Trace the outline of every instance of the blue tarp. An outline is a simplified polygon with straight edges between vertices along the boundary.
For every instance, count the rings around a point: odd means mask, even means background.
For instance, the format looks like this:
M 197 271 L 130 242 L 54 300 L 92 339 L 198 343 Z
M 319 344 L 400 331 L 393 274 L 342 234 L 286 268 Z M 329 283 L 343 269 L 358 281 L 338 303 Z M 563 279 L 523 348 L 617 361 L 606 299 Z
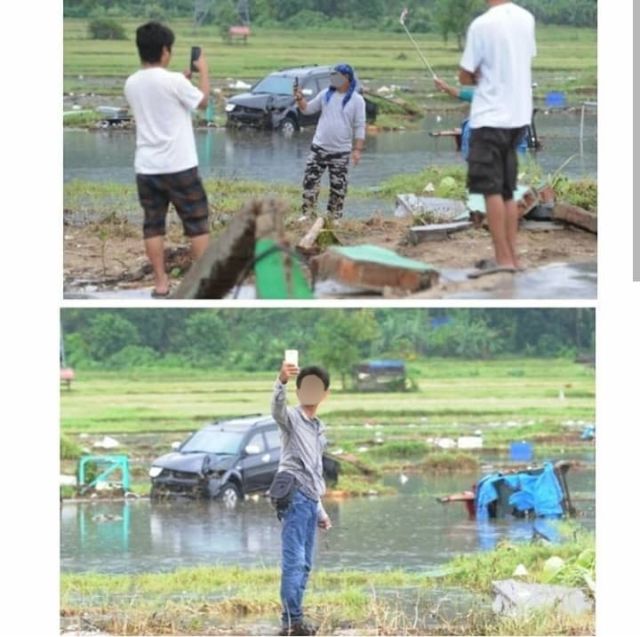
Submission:
M 524 472 L 508 475 L 502 475 L 498 473 L 491 474 L 485 477 L 478 483 L 476 493 L 476 515 L 478 519 L 485 519 L 489 517 L 488 506 L 499 498 L 499 494 L 497 488 L 497 484 L 502 481 L 508 488 L 514 492 L 509 499 L 509 504 L 519 512 L 532 511 L 539 517 L 558 517 L 563 515 L 562 503 L 564 495 L 551 463 L 545 463 L 542 473 L 534 475 Z

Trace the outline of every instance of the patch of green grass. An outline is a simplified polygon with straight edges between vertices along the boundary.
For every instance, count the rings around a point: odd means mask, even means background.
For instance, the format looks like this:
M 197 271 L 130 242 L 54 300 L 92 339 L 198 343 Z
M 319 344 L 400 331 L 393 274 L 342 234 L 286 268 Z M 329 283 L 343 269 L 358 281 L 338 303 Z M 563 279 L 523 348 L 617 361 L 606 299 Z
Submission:
M 434 473 L 465 472 L 477 471 L 479 467 L 480 463 L 477 457 L 469 453 L 457 452 L 434 452 L 427 455 L 422 466 L 427 472 Z
M 229 46 L 222 41 L 216 24 L 197 29 L 197 42 L 204 47 L 210 61 L 211 76 L 215 79 L 231 77 L 254 80 L 279 68 L 309 64 L 334 64 L 339 60 L 349 60 L 364 80 L 375 80 L 381 84 L 399 84 L 422 87 L 434 94 L 433 84 L 404 34 L 355 30 L 347 32 L 331 29 L 288 31 L 290 30 L 253 28 L 254 33 L 247 46 Z M 121 94 L 123 80 L 140 66 L 133 39 L 135 30 L 141 19 L 122 19 L 128 41 L 96 41 L 88 39 L 86 19 L 64 19 L 64 87 L 66 91 Z M 597 78 L 597 33 L 595 29 L 584 29 L 540 25 L 537 29 L 538 55 L 534 61 L 534 75 L 541 94 L 549 90 L 566 90 L 572 95 L 583 96 L 586 88 L 589 95 L 595 95 Z M 422 48 L 429 51 L 430 62 L 442 77 L 451 81 L 457 72 L 460 56 L 454 42 L 445 43 L 437 34 L 417 34 L 416 39 Z M 175 19 L 170 22 L 177 36 L 173 51 L 172 70 L 182 70 L 188 59 L 190 46 L 194 38 L 192 22 L 187 19 Z
M 535 434 L 562 433 L 561 423 L 566 420 L 594 420 L 594 371 L 567 360 L 498 360 L 485 362 L 433 359 L 427 362 L 412 362 L 419 390 L 410 394 L 371 393 L 367 395 L 335 391 L 321 410 L 321 417 L 329 426 L 329 437 L 336 446 L 373 439 L 373 432 L 364 428 L 365 423 L 394 426 L 393 435 L 409 438 L 427 434 L 454 435 L 483 428 L 486 443 L 501 443 Z M 223 370 L 173 369 L 158 368 L 109 372 L 85 370 L 74 386 L 74 392 L 61 392 L 61 422 L 64 433 L 102 433 L 170 431 L 183 432 L 195 430 L 207 421 L 225 417 L 269 412 L 273 373 L 234 373 L 232 378 Z M 484 426 L 491 423 L 515 420 L 517 427 Z M 508 372 L 516 366 L 525 371 L 525 377 L 513 378 Z M 565 401 L 558 398 L 559 388 L 565 388 Z M 384 432 L 385 440 L 390 443 L 389 432 Z
M 82 447 L 74 441 L 67 436 L 60 436 L 60 460 L 75 460 L 79 459 L 83 452 Z
M 488 593 L 492 591 L 492 581 L 511 578 L 517 566 L 523 563 L 529 574 L 524 581 L 536 583 L 559 583 L 582 587 L 590 593 L 589 580 L 595 581 L 595 534 L 567 525 L 566 532 L 572 539 L 562 544 L 537 543 L 523 544 L 512 544 L 504 541 L 496 550 L 460 556 L 452 560 L 450 573 L 445 576 L 444 581 L 451 585 L 460 585 L 470 589 Z M 544 571 L 545 562 L 555 555 L 565 560 L 565 565 L 553 577 Z
M 466 168 L 462 166 L 440 166 L 438 167 L 430 167 L 418 173 L 403 175 L 397 175 L 383 181 L 376 190 L 376 196 L 396 197 L 399 192 L 404 193 L 425 194 L 425 188 L 431 184 L 434 190 L 428 194 L 432 196 L 464 200 L 466 196 Z
M 69 127 L 88 128 L 93 127 L 104 118 L 102 115 L 94 111 L 83 110 L 85 111 L 66 111 L 63 115 L 63 123 L 65 127 Z

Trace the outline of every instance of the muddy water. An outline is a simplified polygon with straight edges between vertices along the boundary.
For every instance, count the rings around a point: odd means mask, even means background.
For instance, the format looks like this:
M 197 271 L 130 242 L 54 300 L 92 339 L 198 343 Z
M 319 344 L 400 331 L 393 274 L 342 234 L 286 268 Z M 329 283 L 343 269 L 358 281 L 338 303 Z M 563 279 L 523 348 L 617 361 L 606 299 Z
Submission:
M 287 140 L 279 133 L 215 130 L 197 131 L 197 148 L 203 176 L 248 179 L 284 183 L 300 183 L 312 135 L 310 129 Z M 433 138 L 430 132 L 452 128 L 460 124 L 461 113 L 439 115 L 432 113 L 423 121 L 420 130 L 408 132 L 387 132 L 369 136 L 363 162 L 352 171 L 351 182 L 354 186 L 375 188 L 382 180 L 396 174 L 417 172 L 431 164 L 464 164 L 451 138 Z M 95 181 L 133 182 L 134 133 L 121 131 L 81 131 L 67 130 L 64 134 L 64 180 L 81 179 Z M 538 131 L 545 149 L 536 156 L 544 173 L 552 173 L 561 167 L 570 156 L 578 155 L 562 170 L 572 176 L 595 176 L 597 171 L 596 116 L 592 113 L 587 114 L 582 154 L 579 139 L 580 115 L 573 113 L 540 113 L 536 119 Z
M 244 503 L 237 511 L 228 511 L 216 502 L 151 503 L 147 499 L 122 503 L 64 503 L 61 513 L 61 564 L 63 571 L 88 571 L 122 573 L 171 570 L 180 567 L 215 565 L 273 566 L 278 563 L 280 546 L 279 525 L 269 505 L 265 501 Z M 468 488 L 474 476 L 461 476 L 430 478 L 410 476 L 408 482 L 401 486 L 398 477 L 388 477 L 401 490 L 397 496 L 361 498 L 326 503 L 335 527 L 329 534 L 320 534 L 316 564 L 323 569 L 354 569 L 381 570 L 391 568 L 426 571 L 436 570 L 455 555 L 492 548 L 502 537 L 516 541 L 529 541 L 534 533 L 534 523 L 527 521 L 480 523 L 469 520 L 461 504 L 444 506 L 436 502 L 436 496 Z M 592 530 L 595 525 L 595 473 L 593 466 L 570 474 L 570 486 L 581 514 L 579 521 Z M 556 530 L 553 523 L 538 522 L 537 530 L 548 536 Z

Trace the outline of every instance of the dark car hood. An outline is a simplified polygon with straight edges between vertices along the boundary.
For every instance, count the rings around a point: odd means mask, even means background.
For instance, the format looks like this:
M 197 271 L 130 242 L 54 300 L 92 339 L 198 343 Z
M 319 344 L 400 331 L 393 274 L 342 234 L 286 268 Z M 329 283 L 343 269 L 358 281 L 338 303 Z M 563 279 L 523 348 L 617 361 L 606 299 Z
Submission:
M 200 473 L 205 469 L 217 471 L 225 471 L 232 467 L 236 460 L 236 456 L 217 456 L 213 454 L 201 453 L 193 453 L 183 454 L 179 452 L 173 452 L 164 455 L 153 461 L 153 466 L 159 467 L 176 471 L 194 473 Z
M 278 108 L 288 107 L 294 103 L 293 96 L 285 95 L 259 94 L 244 93 L 233 97 L 228 100 L 228 103 L 250 108 L 264 110 L 268 103 L 271 103 L 273 107 Z

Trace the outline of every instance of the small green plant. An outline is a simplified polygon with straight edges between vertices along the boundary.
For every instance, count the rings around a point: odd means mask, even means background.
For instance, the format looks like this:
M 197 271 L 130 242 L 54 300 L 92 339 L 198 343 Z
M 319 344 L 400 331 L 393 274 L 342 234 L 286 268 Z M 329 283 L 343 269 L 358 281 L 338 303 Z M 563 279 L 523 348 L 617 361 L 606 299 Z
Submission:
M 61 436 L 60 441 L 60 460 L 76 460 L 82 455 L 83 451 L 81 447 L 77 443 L 66 436 Z
M 124 27 L 118 22 L 111 18 L 97 18 L 89 22 L 88 28 L 90 37 L 91 39 L 102 40 L 126 40 L 126 33 Z

